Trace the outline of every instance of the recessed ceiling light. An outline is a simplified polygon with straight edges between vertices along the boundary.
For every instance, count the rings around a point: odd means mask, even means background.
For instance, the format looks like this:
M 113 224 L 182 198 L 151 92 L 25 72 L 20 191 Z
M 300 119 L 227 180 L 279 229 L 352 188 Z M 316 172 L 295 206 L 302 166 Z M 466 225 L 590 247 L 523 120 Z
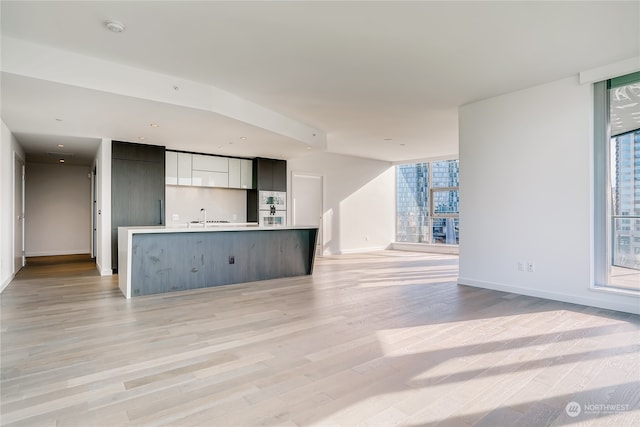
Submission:
M 55 118 L 56 121 L 61 122 L 64 120 L 60 118 Z
M 384 141 L 391 141 L 394 139 L 390 138 L 384 138 Z
M 405 146 L 407 144 L 403 143 L 398 144 L 401 146 Z
M 125 28 L 124 24 L 121 23 L 116 21 L 108 20 L 105 22 L 105 26 L 111 31 L 115 33 L 121 33 Z
M 307 149 L 307 150 L 311 150 L 313 148 L 308 146 Z
M 246 140 L 247 138 L 243 136 L 244 137 L 240 137 L 241 140 Z
M 63 163 L 66 161 L 63 159 L 59 159 L 59 163 Z
M 160 127 L 159 126 L 159 124 L 155 123 L 151 123 L 150 126 L 154 128 Z
M 59 148 L 63 148 L 64 146 L 64 144 L 58 144 L 57 147 Z
M 140 136 L 139 135 L 138 140 L 142 141 L 146 139 L 144 136 Z

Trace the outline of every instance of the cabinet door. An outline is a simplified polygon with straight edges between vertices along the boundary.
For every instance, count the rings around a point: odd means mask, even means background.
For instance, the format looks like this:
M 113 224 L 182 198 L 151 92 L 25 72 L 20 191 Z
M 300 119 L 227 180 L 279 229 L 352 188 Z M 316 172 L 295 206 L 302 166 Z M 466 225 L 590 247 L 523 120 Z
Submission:
M 257 158 L 256 161 L 257 165 L 256 169 L 257 177 L 257 190 L 274 191 L 286 191 L 287 183 L 286 161 L 266 158 Z
M 165 154 L 165 175 L 166 173 L 165 182 L 168 185 L 178 185 L 178 152 L 167 151 Z
M 196 170 L 192 170 L 192 186 L 213 187 L 218 187 L 229 188 L 229 182 L 228 173 Z
M 257 168 L 257 190 L 265 190 L 269 191 L 272 190 L 273 182 L 273 161 L 270 159 L 260 158 L 256 158 Z
M 205 155 L 200 155 L 194 154 L 192 160 L 192 166 L 193 170 L 207 171 L 214 172 L 223 172 L 228 173 L 228 158 L 224 157 L 213 156 Z
M 287 176 L 286 161 L 282 160 L 273 160 L 272 190 L 273 191 L 278 191 L 287 192 Z
M 183 185 L 188 186 L 192 185 L 192 154 L 188 153 L 178 153 L 177 160 L 177 185 Z
M 116 272 L 118 267 L 117 250 L 117 227 L 122 226 L 164 225 L 165 176 L 165 147 L 115 142 L 112 145 L 112 172 L 111 176 L 112 194 L 111 209 L 112 213 L 112 250 L 115 255 L 112 259 L 112 268 Z M 124 158 L 129 155 L 131 159 Z
M 112 162 L 112 221 L 114 228 L 121 226 L 135 226 L 160 225 L 164 223 L 163 213 L 164 193 L 164 163 L 160 164 L 155 162 L 143 162 L 132 160 L 117 159 Z
M 248 159 L 240 160 L 241 167 L 240 184 L 240 188 L 245 189 L 253 189 L 253 161 Z
M 229 188 L 241 188 L 241 159 L 230 158 L 228 159 L 229 165 Z
M 152 145 L 115 141 L 112 142 L 112 159 L 120 159 L 144 161 L 165 162 L 165 147 Z

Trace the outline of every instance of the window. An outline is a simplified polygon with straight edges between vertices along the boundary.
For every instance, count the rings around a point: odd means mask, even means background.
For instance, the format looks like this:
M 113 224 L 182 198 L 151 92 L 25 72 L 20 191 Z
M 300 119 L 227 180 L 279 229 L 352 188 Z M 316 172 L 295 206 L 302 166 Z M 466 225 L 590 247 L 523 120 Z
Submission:
M 596 97 L 595 110 L 596 136 L 595 159 L 595 199 L 596 203 L 595 222 L 595 250 L 596 286 L 621 288 L 640 292 L 640 85 L 640 72 L 596 84 L 594 90 Z
M 458 160 L 445 160 L 403 165 L 396 166 L 396 242 L 403 242 L 433 244 L 459 244 L 459 164 Z

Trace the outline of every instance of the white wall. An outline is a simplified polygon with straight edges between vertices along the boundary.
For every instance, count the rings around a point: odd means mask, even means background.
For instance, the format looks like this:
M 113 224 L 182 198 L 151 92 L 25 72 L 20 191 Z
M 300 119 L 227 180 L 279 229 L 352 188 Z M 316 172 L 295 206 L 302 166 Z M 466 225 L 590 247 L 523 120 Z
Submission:
M 180 186 L 168 185 L 165 192 L 166 202 L 165 212 L 167 225 L 183 224 L 195 220 L 202 220 L 200 211 L 203 207 L 207 212 L 207 220 L 223 220 L 233 222 L 246 222 L 246 190 L 215 188 Z M 178 220 L 173 220 L 173 214 L 178 215 Z
M 592 162 L 593 132 L 592 85 L 579 85 L 578 76 L 463 106 L 460 110 L 460 183 L 461 206 L 460 219 L 460 274 L 458 283 L 631 312 L 640 312 L 640 299 L 630 296 L 618 295 L 589 289 L 593 281 L 591 252 L 592 238 Z M 517 271 L 517 262 L 530 261 L 535 262 L 535 273 Z
M 25 251 L 27 257 L 33 256 L 77 254 L 89 254 L 91 233 L 91 181 L 88 177 L 91 167 L 65 164 L 51 164 L 27 162 L 25 178 L 25 224 L 26 232 Z
M 22 148 L 4 122 L 0 120 L 0 290 L 4 289 L 13 278 L 15 273 L 14 268 L 14 243 L 13 239 L 14 195 L 14 157 L 16 153 L 24 160 L 25 154 Z
M 324 254 L 337 254 L 382 249 L 387 248 L 394 239 L 395 225 L 395 176 L 392 163 L 321 152 L 288 161 L 288 188 L 291 188 L 291 172 L 313 173 L 324 176 L 324 243 Z

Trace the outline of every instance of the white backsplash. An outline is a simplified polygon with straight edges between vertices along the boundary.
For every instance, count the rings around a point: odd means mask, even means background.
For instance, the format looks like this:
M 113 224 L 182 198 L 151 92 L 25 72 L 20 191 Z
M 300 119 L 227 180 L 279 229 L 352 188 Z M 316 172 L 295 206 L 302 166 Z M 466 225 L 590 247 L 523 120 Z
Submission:
M 184 224 L 191 221 L 202 220 L 201 208 L 207 209 L 207 220 L 213 220 L 235 222 L 246 222 L 246 190 L 215 188 L 180 186 L 167 185 L 166 190 L 166 208 L 165 212 L 167 225 Z M 178 220 L 174 220 L 174 215 L 178 215 Z

